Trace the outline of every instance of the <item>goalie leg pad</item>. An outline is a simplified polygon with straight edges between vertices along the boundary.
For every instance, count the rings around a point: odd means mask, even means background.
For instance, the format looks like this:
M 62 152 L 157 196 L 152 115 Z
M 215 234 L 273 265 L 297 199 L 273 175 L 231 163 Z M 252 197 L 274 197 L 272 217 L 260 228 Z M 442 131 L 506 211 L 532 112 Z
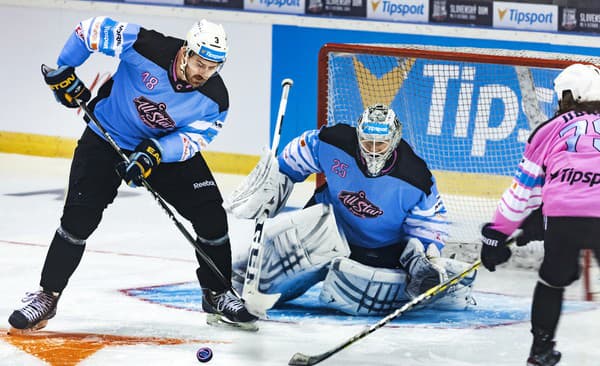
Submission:
M 338 229 L 335 220 L 332 209 L 326 205 L 320 204 L 305 209 L 279 215 L 273 219 L 266 220 L 264 231 L 264 242 L 261 272 L 259 282 L 259 290 L 264 293 L 282 293 L 278 303 L 288 301 L 301 295 L 316 283 L 323 280 L 326 274 L 326 268 L 333 258 L 349 255 L 350 251 L 345 238 Z M 247 260 L 239 262 L 246 265 Z
M 409 298 L 405 292 L 407 277 L 406 272 L 401 269 L 378 268 L 365 265 L 348 258 L 335 258 L 332 263 L 325 279 L 319 299 L 326 306 L 351 315 L 383 315 L 389 313 L 403 305 Z

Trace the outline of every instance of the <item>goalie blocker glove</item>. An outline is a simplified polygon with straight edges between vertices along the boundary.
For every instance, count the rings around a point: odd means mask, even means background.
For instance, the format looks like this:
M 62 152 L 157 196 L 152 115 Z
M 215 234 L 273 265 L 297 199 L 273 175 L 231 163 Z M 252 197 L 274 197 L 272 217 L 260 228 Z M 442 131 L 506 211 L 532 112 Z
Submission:
M 485 268 L 494 273 L 496 266 L 505 262 L 509 259 L 512 253 L 506 245 L 508 235 L 491 228 L 492 223 L 486 223 L 482 229 L 481 261 Z
M 46 83 L 53 92 L 57 101 L 69 108 L 78 108 L 79 106 L 76 99 L 85 102 L 89 101 L 91 95 L 90 91 L 76 75 L 74 67 L 70 66 L 61 66 L 57 69 L 53 69 L 44 64 L 40 67 Z
M 119 175 L 130 187 L 142 186 L 143 182 L 143 179 L 147 178 L 152 172 L 152 169 L 157 167 L 160 164 L 162 155 L 162 151 L 158 141 L 151 139 L 146 139 L 139 144 L 129 158 L 129 163 L 124 161 L 117 164 L 116 169 Z

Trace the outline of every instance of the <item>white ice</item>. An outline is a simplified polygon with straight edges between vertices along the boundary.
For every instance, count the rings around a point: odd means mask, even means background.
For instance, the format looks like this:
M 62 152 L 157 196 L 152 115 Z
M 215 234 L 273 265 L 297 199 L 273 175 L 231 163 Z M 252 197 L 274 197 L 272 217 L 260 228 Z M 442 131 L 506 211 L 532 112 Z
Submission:
M 89 239 L 86 252 L 60 301 L 57 316 L 48 323 L 47 331 L 178 338 L 190 341 L 179 345 L 134 345 L 106 347 L 84 359 L 80 365 L 199 365 L 194 353 L 200 346 L 210 346 L 215 356 L 207 365 L 285 365 L 295 352 L 318 354 L 340 343 L 361 330 L 363 326 L 313 322 L 288 323 L 261 321 L 259 333 L 250 333 L 207 326 L 204 313 L 170 308 L 123 295 L 119 289 L 194 281 L 196 267 L 193 250 L 146 190 L 123 187 L 114 204 L 106 210 L 101 225 Z M 0 153 L 0 330 L 6 332 L 8 315 L 18 306 L 25 293 L 36 289 L 48 245 L 59 222 L 62 205 L 60 194 L 66 186 L 70 161 Z M 325 361 L 322 365 L 429 365 L 452 366 L 485 365 L 524 365 L 531 341 L 528 321 L 503 326 L 459 329 L 446 329 L 412 326 L 384 327 Z M 557 347 L 563 354 L 561 365 L 600 365 L 600 342 L 597 329 L 600 322 L 600 308 L 588 311 L 567 313 L 562 316 L 557 335 Z M 535 273 L 501 268 L 494 273 L 480 270 L 475 289 L 497 293 L 530 297 L 537 278 Z M 0 365 L 40 365 L 45 363 L 0 337 Z M 231 220 L 230 225 L 234 251 L 238 251 L 252 231 L 251 224 Z M 313 182 L 296 186 L 290 205 L 301 206 L 310 195 Z M 242 177 L 217 174 L 217 179 L 225 195 L 235 187 Z M 581 299 L 580 284 L 574 284 L 567 292 L 567 299 Z M 41 192 L 33 195 L 15 195 L 28 192 Z

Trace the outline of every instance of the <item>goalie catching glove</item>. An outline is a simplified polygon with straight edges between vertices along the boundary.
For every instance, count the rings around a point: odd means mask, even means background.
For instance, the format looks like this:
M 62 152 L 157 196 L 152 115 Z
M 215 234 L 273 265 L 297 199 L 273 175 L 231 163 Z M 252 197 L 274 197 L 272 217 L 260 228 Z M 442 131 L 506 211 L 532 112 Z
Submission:
M 223 204 L 226 211 L 241 219 L 256 219 L 261 213 L 266 211 L 269 218 L 273 217 L 284 207 L 287 200 L 293 189 L 293 183 L 289 177 L 279 171 L 279 167 L 277 159 L 268 148 L 265 148 L 258 164 L 239 186 Z
M 159 143 L 153 139 L 146 139 L 139 144 L 129 158 L 129 163 L 122 161 L 116 165 L 116 170 L 119 175 L 129 186 L 133 187 L 142 186 L 143 180 L 151 174 L 153 168 L 155 168 L 160 164 L 162 155 Z

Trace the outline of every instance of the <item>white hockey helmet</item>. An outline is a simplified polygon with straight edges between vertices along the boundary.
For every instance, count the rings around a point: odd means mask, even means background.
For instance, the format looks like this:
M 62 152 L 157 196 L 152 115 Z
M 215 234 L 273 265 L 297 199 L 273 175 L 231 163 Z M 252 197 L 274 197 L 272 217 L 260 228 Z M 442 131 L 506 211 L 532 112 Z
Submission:
M 373 177 L 378 176 L 383 168 L 386 162 L 397 146 L 402 136 L 402 126 L 395 113 L 392 109 L 382 104 L 375 104 L 366 108 L 360 118 L 356 129 L 361 156 L 365 161 L 368 174 Z
M 203 19 L 193 24 L 186 37 L 186 47 L 189 52 L 193 52 L 206 60 L 223 64 L 227 58 L 228 48 L 227 36 L 222 25 L 220 24 L 213 23 L 205 19 Z
M 581 102 L 600 101 L 600 69 L 592 65 L 582 64 L 573 64 L 564 69 L 554 80 L 554 89 L 557 95 L 559 101 L 562 99 L 563 91 L 570 90 L 576 103 Z

